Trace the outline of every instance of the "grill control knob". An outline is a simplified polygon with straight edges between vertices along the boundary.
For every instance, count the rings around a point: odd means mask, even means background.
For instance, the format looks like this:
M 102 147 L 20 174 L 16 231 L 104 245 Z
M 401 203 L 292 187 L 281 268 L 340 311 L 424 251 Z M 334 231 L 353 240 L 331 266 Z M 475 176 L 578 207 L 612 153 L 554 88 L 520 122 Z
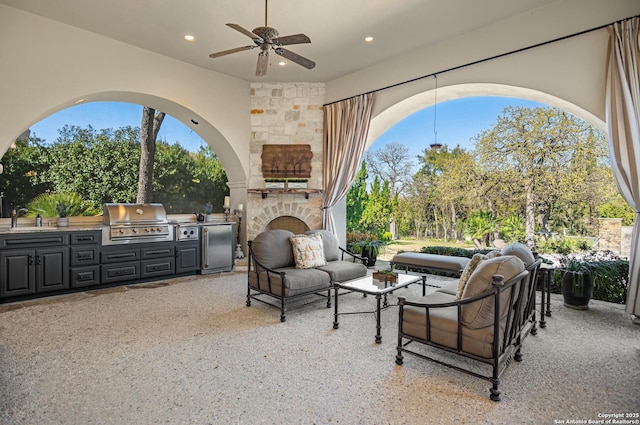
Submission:
M 138 233 L 138 229 L 133 228 L 132 231 L 132 233 L 137 234 Z
M 194 234 L 194 230 L 191 230 L 190 233 L 192 236 Z

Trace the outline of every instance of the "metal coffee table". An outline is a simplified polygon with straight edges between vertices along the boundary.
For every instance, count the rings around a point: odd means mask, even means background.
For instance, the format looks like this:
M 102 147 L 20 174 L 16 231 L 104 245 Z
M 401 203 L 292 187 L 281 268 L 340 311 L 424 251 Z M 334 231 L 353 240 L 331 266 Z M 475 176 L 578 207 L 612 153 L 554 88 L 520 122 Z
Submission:
M 367 276 L 362 278 L 340 283 L 334 283 L 333 287 L 334 291 L 334 316 L 333 329 L 339 329 L 338 315 L 373 313 L 376 315 L 376 332 L 375 343 L 381 343 L 381 323 L 380 316 L 381 310 L 389 306 L 387 299 L 387 295 L 400 288 L 404 288 L 411 284 L 415 283 L 422 282 L 423 288 L 426 283 L 426 275 L 412 275 L 401 272 L 397 274 L 397 282 L 393 284 L 374 280 L 372 276 Z M 362 293 L 366 295 L 374 295 L 376 298 L 376 310 L 372 311 L 343 312 L 339 314 L 338 303 L 338 293 L 340 289 Z

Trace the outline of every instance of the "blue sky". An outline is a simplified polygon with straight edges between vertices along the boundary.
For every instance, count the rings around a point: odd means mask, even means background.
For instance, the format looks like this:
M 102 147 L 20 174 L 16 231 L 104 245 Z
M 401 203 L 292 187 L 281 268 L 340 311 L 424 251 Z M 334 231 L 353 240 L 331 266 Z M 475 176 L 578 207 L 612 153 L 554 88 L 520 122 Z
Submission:
M 474 148 L 471 139 L 482 131 L 490 128 L 496 123 L 496 119 L 507 105 L 515 105 L 528 107 L 543 106 L 542 104 L 526 100 L 502 97 L 472 97 L 444 102 L 437 105 L 437 141 L 452 148 L 458 145 L 468 150 Z M 90 125 L 95 129 L 111 128 L 115 129 L 126 126 L 140 126 L 142 106 L 134 104 L 117 102 L 91 102 L 71 107 L 50 116 L 31 127 L 32 134 L 50 143 L 54 142 L 58 136 L 58 130 L 67 124 L 85 127 Z M 408 147 L 411 155 L 417 156 L 434 141 L 434 108 L 430 107 L 417 112 L 401 121 L 384 133 L 370 148 L 375 151 L 390 142 L 402 143 Z M 192 151 L 196 151 L 207 143 L 188 127 L 170 116 L 166 116 L 158 137 L 172 144 L 177 143 Z
M 453 148 L 458 145 L 467 150 L 473 149 L 473 137 L 493 127 L 497 123 L 497 118 L 507 106 L 519 106 L 533 108 L 539 106 L 549 106 L 543 104 L 522 99 L 502 97 L 470 97 L 445 102 L 437 104 L 436 118 L 437 142 Z M 407 146 L 411 155 L 418 155 L 431 144 L 435 142 L 434 127 L 434 107 L 430 106 L 415 113 L 401 121 L 381 135 L 374 143 L 369 150 L 375 150 L 379 149 L 389 142 L 396 142 Z

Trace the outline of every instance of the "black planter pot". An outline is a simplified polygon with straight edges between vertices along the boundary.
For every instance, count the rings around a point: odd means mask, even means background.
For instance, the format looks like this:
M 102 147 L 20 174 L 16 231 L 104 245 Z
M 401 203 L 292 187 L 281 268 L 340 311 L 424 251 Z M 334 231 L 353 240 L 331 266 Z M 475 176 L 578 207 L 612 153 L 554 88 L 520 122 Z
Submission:
M 563 271 L 562 284 L 561 289 L 564 300 L 564 305 L 570 308 L 585 310 L 589 308 L 588 304 L 593 295 L 594 286 L 591 275 L 579 272 Z
M 366 257 L 367 257 L 367 262 L 366 266 L 369 267 L 373 267 L 375 264 L 377 259 L 377 255 L 374 250 L 369 249 L 369 247 L 363 246 L 361 252 L 361 256 Z

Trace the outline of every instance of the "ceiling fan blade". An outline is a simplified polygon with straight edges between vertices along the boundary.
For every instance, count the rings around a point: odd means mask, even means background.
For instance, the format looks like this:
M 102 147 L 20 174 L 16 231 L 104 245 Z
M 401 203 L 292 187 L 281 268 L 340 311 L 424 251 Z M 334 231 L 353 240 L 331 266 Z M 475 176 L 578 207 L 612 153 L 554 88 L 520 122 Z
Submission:
M 254 45 L 249 45 L 251 46 L 245 46 L 226 50 L 210 54 L 209 57 L 211 58 L 215 58 L 223 56 L 230 54 L 247 50 L 250 50 L 256 47 L 258 47 Z
M 259 35 L 256 34 L 240 26 L 241 25 L 231 23 L 227 23 L 226 25 L 238 31 L 252 39 L 256 40 L 257 39 L 261 41 Z
M 311 40 L 304 34 L 296 34 L 275 38 L 273 41 L 274 44 L 279 45 L 289 45 L 296 44 L 311 43 Z
M 267 71 L 268 63 L 268 50 L 264 50 L 259 53 L 256 68 L 256 76 L 262 76 L 266 75 Z
M 286 58 L 308 69 L 314 68 L 316 64 L 313 61 L 286 49 L 279 47 L 274 50 L 277 54 Z

